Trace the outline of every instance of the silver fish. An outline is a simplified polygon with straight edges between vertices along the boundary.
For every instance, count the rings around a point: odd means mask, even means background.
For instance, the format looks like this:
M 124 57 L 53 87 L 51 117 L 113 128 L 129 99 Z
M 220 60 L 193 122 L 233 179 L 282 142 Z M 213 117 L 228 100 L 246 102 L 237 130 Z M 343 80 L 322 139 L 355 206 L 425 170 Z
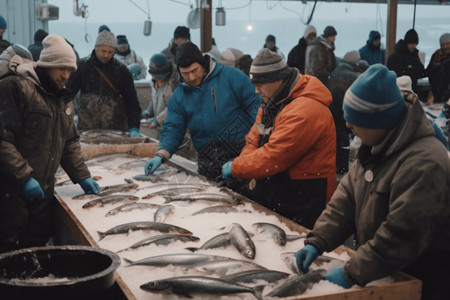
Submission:
M 224 280 L 233 282 L 244 283 L 251 283 L 257 280 L 263 280 L 270 283 L 275 282 L 279 280 L 287 278 L 290 275 L 287 273 L 274 270 L 260 269 L 255 270 L 247 270 L 220 277 Z
M 146 162 L 146 160 L 144 159 L 137 159 L 139 160 L 135 160 L 127 162 L 126 162 L 118 166 L 119 169 L 128 169 L 128 170 L 136 168 L 142 168 L 145 166 Z
M 284 230 L 276 225 L 270 223 L 266 223 L 262 222 L 260 223 L 254 223 L 252 226 L 256 229 L 258 233 L 265 233 L 268 237 L 274 239 L 275 243 L 281 246 L 285 246 L 286 242 L 286 234 Z
M 252 240 L 247 232 L 241 225 L 237 223 L 233 223 L 229 233 L 230 235 L 232 245 L 244 256 L 248 258 L 253 259 L 255 258 L 256 250 L 255 246 Z
M 97 231 L 100 237 L 100 240 L 109 235 L 120 234 L 128 233 L 130 231 L 143 230 L 164 232 L 165 233 L 176 233 L 186 235 L 192 235 L 192 232 L 186 229 L 173 225 L 165 223 L 153 222 L 146 221 L 142 222 L 133 222 L 119 225 L 112 228 L 104 232 Z
M 198 237 L 190 235 L 170 234 L 166 234 L 162 235 L 158 235 L 149 237 L 139 241 L 127 248 L 117 251 L 117 253 L 131 249 L 135 249 L 140 247 L 145 246 L 152 244 L 159 245 L 167 245 L 171 243 L 176 241 L 189 242 L 195 242 L 200 240 Z
M 140 288 L 146 291 L 154 293 L 175 294 L 190 298 L 194 295 L 209 295 L 213 296 L 236 294 L 247 293 L 251 293 L 258 299 L 262 299 L 261 293 L 265 286 L 248 287 L 238 284 L 229 282 L 216 278 L 197 276 L 181 276 L 179 277 L 175 277 L 153 281 L 141 285 Z
M 158 175 L 151 174 L 149 175 L 139 174 L 141 175 L 137 175 L 133 176 L 133 179 L 140 181 L 149 182 L 154 182 L 152 183 L 167 181 L 167 180 Z
M 156 209 L 161 207 L 161 205 L 150 203 L 140 202 L 142 203 L 131 202 L 133 203 L 127 203 L 114 208 L 106 213 L 105 216 L 106 217 L 112 216 L 117 214 L 121 212 L 127 212 L 138 209 Z
M 166 201 L 164 202 L 168 203 L 174 201 L 195 201 L 200 200 L 212 202 L 223 202 L 231 204 L 238 204 L 239 200 L 227 195 L 212 193 L 196 193 L 194 194 L 187 194 L 171 197 L 165 197 Z
M 190 187 L 197 188 L 201 187 L 202 188 L 206 188 L 210 186 L 211 185 L 202 184 L 198 184 L 196 183 L 195 185 L 191 184 L 174 182 L 168 182 L 164 183 L 160 183 L 142 187 L 137 190 L 152 189 L 156 189 L 165 188 L 165 189 L 177 187 Z
M 155 212 L 154 217 L 154 221 L 157 222 L 165 222 L 165 221 L 169 215 L 173 214 L 174 210 L 174 207 L 171 205 L 163 205 Z
M 149 257 L 135 261 L 130 260 L 125 258 L 123 259 L 130 265 L 128 266 L 142 265 L 158 267 L 162 267 L 170 265 L 184 266 L 188 266 L 207 261 L 228 260 L 232 258 L 222 256 L 212 255 L 193 253 L 177 253 L 173 254 L 161 255 Z
M 101 197 L 100 197 L 90 201 L 86 203 L 81 207 L 87 209 L 93 207 L 98 206 L 102 207 L 106 205 L 113 204 L 120 202 L 126 202 L 124 203 L 134 202 L 140 199 L 139 198 L 139 197 L 132 195 L 109 195 Z
M 304 275 L 292 275 L 278 285 L 269 293 L 264 297 L 280 297 L 280 298 L 293 296 L 302 294 L 310 287 L 315 283 L 319 282 L 327 272 L 325 269 L 320 269 L 311 271 Z
M 208 274 L 224 275 L 230 273 L 230 271 L 237 272 L 247 270 L 257 270 L 266 269 L 266 268 L 251 261 L 243 260 L 232 259 L 230 260 L 214 261 L 202 262 L 190 267 L 190 269 L 195 269 L 196 271 L 210 273 Z
M 228 232 L 227 232 L 215 236 L 204 243 L 201 247 L 197 248 L 192 247 L 186 248 L 188 250 L 194 252 L 198 250 L 206 249 L 210 249 L 222 247 L 225 247 L 231 244 L 231 240 L 230 236 Z
M 217 205 L 219 206 L 215 206 L 207 207 L 198 211 L 193 213 L 192 215 L 196 215 L 206 213 L 224 213 L 235 212 L 239 211 L 235 207 L 227 205 Z
M 100 189 L 98 194 L 97 195 L 87 194 L 83 194 L 75 196 L 71 199 L 77 200 L 81 200 L 97 196 L 104 196 L 120 192 L 127 192 L 131 190 L 136 189 L 138 188 L 138 184 L 134 183 L 127 183 L 125 184 L 120 184 L 102 187 Z
M 296 260 L 295 253 L 293 252 L 284 252 L 286 253 L 281 253 L 281 256 L 283 260 L 288 268 L 290 270 L 295 274 L 302 274 L 302 273 L 298 268 Z
M 191 186 L 177 186 L 173 187 L 163 190 L 156 191 L 148 194 L 145 196 L 141 198 L 143 199 L 149 199 L 156 196 L 175 196 L 184 193 L 193 193 L 198 192 L 204 190 L 202 187 L 198 187 L 193 185 Z
M 287 234 L 286 237 L 286 241 L 289 242 L 294 241 L 299 239 L 303 239 L 306 238 L 307 234 L 298 234 L 300 235 L 294 234 L 296 235 L 291 234 Z

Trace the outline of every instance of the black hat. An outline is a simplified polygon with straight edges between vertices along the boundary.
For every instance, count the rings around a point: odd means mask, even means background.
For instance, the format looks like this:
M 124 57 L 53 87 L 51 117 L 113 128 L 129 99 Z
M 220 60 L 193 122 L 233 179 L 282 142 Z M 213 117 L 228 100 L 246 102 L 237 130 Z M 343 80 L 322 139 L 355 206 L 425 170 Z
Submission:
M 190 31 L 188 27 L 183 26 L 179 26 L 175 29 L 174 34 L 174 38 L 182 38 L 190 40 Z
M 271 51 L 267 48 L 264 48 L 257 54 L 252 63 L 250 68 L 249 75 L 250 78 L 253 83 L 263 83 L 274 82 L 278 80 L 287 78 L 291 73 L 291 71 L 282 56 L 275 52 Z
M 186 42 L 179 46 L 177 50 L 176 57 L 176 61 L 177 67 L 187 68 L 188 67 L 194 63 L 197 62 L 204 67 L 206 67 L 206 61 L 203 55 L 200 50 L 196 45 L 191 42 Z
M 336 29 L 332 26 L 328 26 L 324 29 L 323 36 L 324 38 L 332 36 L 336 36 L 337 34 L 337 33 Z
M 406 44 L 418 44 L 419 42 L 418 34 L 417 33 L 414 29 L 411 29 L 407 31 L 405 35 L 404 40 Z
M 43 40 L 48 34 L 47 32 L 41 29 L 39 29 L 35 32 L 34 37 L 34 41 L 37 42 L 42 42 Z
M 127 39 L 126 36 L 127 35 L 117 35 L 117 42 L 116 44 L 118 45 L 129 44 Z
M 274 35 L 269 34 L 266 38 L 266 43 L 268 42 L 272 42 L 276 43 L 276 39 Z
M 110 32 L 111 31 L 109 27 L 107 25 L 103 24 L 104 25 L 99 26 L 98 33 L 100 33 L 104 30 L 106 30 Z

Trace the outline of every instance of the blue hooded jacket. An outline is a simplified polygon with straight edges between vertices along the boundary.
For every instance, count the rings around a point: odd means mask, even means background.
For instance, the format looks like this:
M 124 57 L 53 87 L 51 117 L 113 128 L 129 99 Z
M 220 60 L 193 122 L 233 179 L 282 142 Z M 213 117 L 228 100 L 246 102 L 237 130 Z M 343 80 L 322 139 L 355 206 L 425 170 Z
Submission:
M 210 70 L 199 87 L 190 86 L 184 83 L 181 76 L 180 83 L 172 95 L 167 106 L 168 112 L 161 134 L 158 148 L 168 151 L 171 155 L 175 153 L 182 142 L 187 128 L 190 130 L 193 145 L 198 153 L 208 142 L 214 141 L 238 143 L 245 141 L 245 136 L 253 125 L 261 100 L 249 78 L 242 72 L 236 68 L 219 64 L 207 54 L 204 56 L 209 56 Z
M 385 50 L 381 49 L 381 45 L 377 47 L 376 47 L 372 44 L 373 40 L 381 38 L 381 34 L 377 31 L 373 31 L 372 29 L 369 34 L 369 38 L 366 43 L 366 45 L 359 49 L 361 59 L 367 61 L 370 65 L 378 63 L 385 64 Z

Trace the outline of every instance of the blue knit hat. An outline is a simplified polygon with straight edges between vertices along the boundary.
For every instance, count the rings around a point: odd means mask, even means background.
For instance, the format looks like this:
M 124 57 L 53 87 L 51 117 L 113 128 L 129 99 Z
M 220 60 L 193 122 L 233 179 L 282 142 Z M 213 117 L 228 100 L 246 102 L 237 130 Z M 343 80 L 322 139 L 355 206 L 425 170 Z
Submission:
M 3 16 L 1 14 L 0 16 L 0 29 L 7 29 L 7 23 Z
M 369 129 L 387 129 L 393 127 L 399 120 L 405 112 L 406 106 L 403 95 L 397 85 L 395 72 L 388 70 L 383 64 L 375 64 L 362 73 L 350 87 L 345 94 L 343 106 L 344 116 L 345 120 L 349 123 L 356 126 Z
M 165 55 L 161 53 L 158 53 L 153 55 L 150 60 L 149 69 L 149 73 L 152 75 L 163 79 L 168 77 L 171 73 L 173 69 L 171 61 L 167 59 Z

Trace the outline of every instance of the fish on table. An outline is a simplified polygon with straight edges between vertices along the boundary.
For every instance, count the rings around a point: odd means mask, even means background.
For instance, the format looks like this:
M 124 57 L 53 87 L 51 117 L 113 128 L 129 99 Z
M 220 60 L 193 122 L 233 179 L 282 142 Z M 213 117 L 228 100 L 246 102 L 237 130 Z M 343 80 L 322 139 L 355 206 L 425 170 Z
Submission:
M 165 189 L 152 192 L 142 197 L 142 199 L 149 199 L 157 196 L 161 196 L 166 197 L 175 196 L 186 193 L 194 193 L 199 192 L 204 190 L 204 188 L 202 187 L 192 185 L 188 185 L 182 186 L 184 185 L 177 185 L 179 186 L 169 187 Z
M 122 192 L 122 193 L 127 192 L 131 190 L 136 190 L 139 186 L 138 184 L 134 183 L 127 183 L 123 184 L 120 184 L 101 187 L 100 188 L 98 194 L 83 194 L 72 197 L 73 200 L 83 200 L 88 199 L 93 197 L 104 196 Z
M 217 205 L 215 206 L 207 207 L 193 213 L 192 214 L 193 216 L 205 213 L 224 213 L 224 214 L 232 212 L 238 212 L 238 210 L 236 207 L 228 205 Z
M 180 276 L 152 281 L 151 281 L 141 285 L 140 288 L 146 291 L 154 293 L 174 294 L 190 298 L 196 295 L 203 295 L 216 296 L 236 294 L 249 293 L 254 295 L 258 299 L 262 299 L 261 295 L 264 288 L 264 286 L 249 287 L 235 283 L 230 282 L 217 278 L 198 276 Z
M 139 197 L 132 195 L 123 195 L 119 194 L 121 195 L 108 195 L 100 197 L 99 197 L 88 202 L 83 205 L 82 208 L 86 209 L 99 206 L 102 207 L 106 205 L 116 204 L 117 203 L 123 202 L 127 203 L 139 201 Z
M 138 160 L 134 160 L 123 163 L 117 167 L 119 168 L 117 169 L 122 169 L 129 170 L 137 168 L 144 168 L 145 165 L 147 160 L 143 159 L 136 159 Z
M 191 266 L 201 262 L 210 261 L 226 260 L 230 260 L 233 258 L 223 256 L 213 255 L 194 253 L 174 253 L 170 254 L 160 255 L 148 257 L 135 261 L 130 260 L 125 258 L 124 259 L 129 265 L 127 266 L 133 266 L 140 265 L 158 267 L 164 267 L 169 265 L 182 266 Z
M 109 211 L 105 214 L 105 217 L 113 216 L 119 213 L 124 212 L 128 212 L 136 210 L 154 209 L 158 209 L 162 206 L 158 204 L 149 203 L 145 202 L 130 202 L 132 203 L 127 203 L 114 208 Z
M 295 274 L 302 274 L 302 273 L 298 268 L 295 255 L 295 252 L 283 252 L 285 253 L 281 253 L 282 260 L 283 260 L 288 268 L 289 269 Z M 320 255 L 311 263 L 318 266 L 324 265 L 322 264 L 327 263 L 334 261 L 344 263 L 344 261 L 340 259 L 324 255 Z
M 147 175 L 143 174 L 141 174 L 133 176 L 133 180 L 134 179 L 138 181 L 148 182 L 152 182 L 154 183 L 167 181 L 166 179 L 159 175 L 151 174 Z
M 188 188 L 190 187 L 194 189 L 196 188 L 200 188 L 204 189 L 205 188 L 210 187 L 210 185 L 198 183 L 193 184 L 191 183 L 170 182 L 165 182 L 163 183 L 159 183 L 138 188 L 138 191 L 148 189 L 166 189 L 178 187 L 183 188 Z
M 265 235 L 274 240 L 275 243 L 281 246 L 285 246 L 286 244 L 286 234 L 284 230 L 278 226 L 274 224 L 269 223 L 260 222 L 258 223 L 251 224 L 256 230 L 259 233 L 265 234 Z
M 186 242 L 196 242 L 200 240 L 198 237 L 192 235 L 170 234 L 162 234 L 164 235 L 159 235 L 153 236 L 143 239 L 124 249 L 117 251 L 117 253 L 132 249 L 134 249 L 145 246 L 153 244 L 158 245 L 169 245 L 169 244 L 177 241 Z
M 293 296 L 302 294 L 309 288 L 314 284 L 318 282 L 323 279 L 327 272 L 325 269 L 318 269 L 316 270 L 310 270 L 307 274 L 301 275 L 290 275 L 287 279 L 283 280 L 268 293 L 263 297 L 280 297 L 280 298 Z
M 185 248 L 188 250 L 192 252 L 194 252 L 200 250 L 217 248 L 221 247 L 225 247 L 229 245 L 231 245 L 231 240 L 229 232 L 225 232 L 217 235 L 213 237 L 204 243 L 201 247 L 197 248 L 193 247 Z
M 186 235 L 192 235 L 192 232 L 184 228 L 174 225 L 165 223 L 146 221 L 140 222 L 132 222 L 118 225 L 104 232 L 97 231 L 99 235 L 100 240 L 109 235 L 122 234 L 126 234 L 130 231 L 142 230 L 147 231 L 155 231 L 167 233 L 176 233 Z
M 251 259 L 255 259 L 256 250 L 255 246 L 252 240 L 247 232 L 241 225 L 237 223 L 233 223 L 231 228 L 229 232 L 231 243 L 244 257 Z
M 155 212 L 154 217 L 154 221 L 164 223 L 167 218 L 170 215 L 174 213 L 174 206 L 172 205 L 163 205 Z
M 167 203 L 175 201 L 187 201 L 191 202 L 200 200 L 204 201 L 213 202 L 224 202 L 230 204 L 239 204 L 240 202 L 239 200 L 228 195 L 221 194 L 217 193 L 193 193 L 189 194 L 184 194 L 176 196 L 170 197 L 163 197 L 166 199 L 165 203 Z
M 258 280 L 262 280 L 271 283 L 287 278 L 290 274 L 283 272 L 274 270 L 262 269 L 256 269 L 254 270 L 247 270 L 238 272 L 223 276 L 221 278 L 227 281 L 235 282 L 240 283 L 253 283 Z
M 193 269 L 199 272 L 205 272 L 210 274 L 223 275 L 228 274 L 231 272 L 236 272 L 248 270 L 262 270 L 267 268 L 262 266 L 251 261 L 245 260 L 233 259 L 229 260 L 209 261 L 195 264 L 194 266 L 190 266 L 190 269 Z

